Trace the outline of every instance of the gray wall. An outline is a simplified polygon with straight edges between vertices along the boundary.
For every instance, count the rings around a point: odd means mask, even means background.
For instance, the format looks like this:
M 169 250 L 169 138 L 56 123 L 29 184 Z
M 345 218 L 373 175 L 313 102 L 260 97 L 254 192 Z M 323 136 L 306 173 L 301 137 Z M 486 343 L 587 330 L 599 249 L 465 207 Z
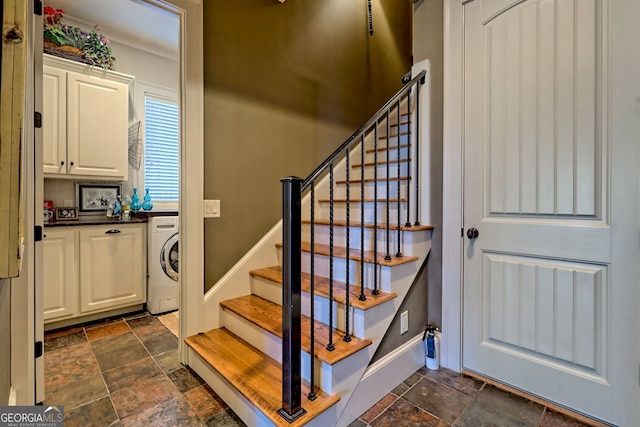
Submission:
M 431 197 L 430 206 L 431 224 L 435 226 L 432 236 L 432 248 L 426 263 L 422 267 L 390 327 L 387 334 L 383 339 L 374 356 L 372 363 L 378 360 L 420 333 L 423 332 L 427 323 L 434 323 L 440 328 L 442 316 L 442 203 L 442 141 L 443 129 L 442 125 L 443 115 L 443 1 L 421 1 L 415 4 L 414 15 L 414 24 L 413 55 L 415 64 L 429 58 L 431 70 L 430 128 L 431 182 Z M 409 332 L 400 336 L 400 312 L 409 311 Z
M 443 80 L 444 30 L 443 26 L 444 18 L 444 1 L 421 1 L 416 4 L 414 15 L 414 38 L 413 45 L 414 59 L 416 63 L 426 59 L 430 59 L 431 69 L 430 136 L 431 145 L 430 149 L 431 161 L 431 199 L 430 203 L 431 211 L 431 222 L 435 227 L 432 237 L 432 250 L 429 258 L 428 273 L 428 319 L 423 323 L 432 322 L 440 327 L 442 315 L 442 211 L 443 165 L 442 161 L 443 149 Z
M 241 258 L 281 217 L 281 177 L 293 175 L 306 177 L 315 167 L 356 130 L 401 87 L 401 78 L 411 67 L 411 35 L 412 5 L 408 1 L 382 0 L 374 2 L 374 36 L 368 35 L 365 2 L 338 0 L 291 0 L 284 3 L 260 0 L 218 0 L 204 3 L 205 138 L 204 145 L 204 197 L 221 200 L 221 217 L 205 220 L 205 290 L 209 288 Z
M 0 279 L 0 406 L 8 404 L 11 383 L 11 322 L 10 289 L 10 280 L 6 279 Z

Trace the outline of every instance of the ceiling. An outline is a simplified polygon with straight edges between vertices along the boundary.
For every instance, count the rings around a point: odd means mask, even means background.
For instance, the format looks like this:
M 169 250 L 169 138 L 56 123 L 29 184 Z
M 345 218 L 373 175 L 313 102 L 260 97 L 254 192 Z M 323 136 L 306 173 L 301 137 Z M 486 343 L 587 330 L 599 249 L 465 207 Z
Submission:
M 178 54 L 178 38 L 179 21 L 177 15 L 157 7 L 152 6 L 141 0 L 45 0 L 45 5 L 64 10 L 63 24 L 67 21 L 78 21 L 77 25 L 87 30 L 98 24 L 101 33 L 107 36 L 113 41 L 124 44 L 170 58 L 176 58 Z

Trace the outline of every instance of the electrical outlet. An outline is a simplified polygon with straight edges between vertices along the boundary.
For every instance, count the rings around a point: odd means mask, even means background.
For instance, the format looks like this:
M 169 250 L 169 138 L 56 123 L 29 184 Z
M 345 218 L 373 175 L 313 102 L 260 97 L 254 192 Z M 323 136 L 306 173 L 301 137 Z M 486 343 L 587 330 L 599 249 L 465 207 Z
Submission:
M 401 334 L 405 334 L 408 330 L 409 327 L 408 322 L 408 311 L 405 311 L 401 313 L 400 324 L 400 332 Z

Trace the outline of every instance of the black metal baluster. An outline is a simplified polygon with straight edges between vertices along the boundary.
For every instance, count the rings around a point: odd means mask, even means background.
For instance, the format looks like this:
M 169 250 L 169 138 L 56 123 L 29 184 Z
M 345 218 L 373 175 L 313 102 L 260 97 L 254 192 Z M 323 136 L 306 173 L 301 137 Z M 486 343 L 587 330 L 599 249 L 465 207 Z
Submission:
M 397 104 L 397 167 L 397 181 L 396 185 L 397 207 L 397 251 L 395 255 L 397 257 L 402 257 L 401 246 L 401 175 L 401 164 L 400 160 L 401 156 L 401 108 L 401 103 L 402 97 L 399 97 Z
M 365 132 L 361 136 L 361 209 L 360 232 L 361 256 L 360 262 L 361 278 L 359 301 L 365 301 L 366 297 L 364 291 L 365 285 L 364 262 L 364 247 L 365 215 L 364 216 L 365 208 L 365 162 L 364 164 L 365 156 Z M 376 184 L 374 180 L 374 185 Z M 375 170 L 375 163 L 374 168 Z
M 346 150 L 346 179 L 347 183 L 346 190 L 346 253 L 345 260 L 346 264 L 345 267 L 346 272 L 345 289 L 346 298 L 345 307 L 345 334 L 342 341 L 350 342 L 351 340 L 349 325 L 350 283 L 350 207 L 350 147 L 348 146 Z
M 316 399 L 317 397 L 315 390 L 315 371 L 314 367 L 315 363 L 315 327 L 314 329 L 315 321 L 315 250 L 315 181 L 311 181 L 310 200 L 311 205 L 310 210 L 310 243 L 311 247 L 310 272 L 310 315 L 311 319 L 310 326 L 310 390 L 308 394 L 308 399 L 312 401 Z
M 391 260 L 390 249 L 390 200 L 389 202 L 390 194 L 390 158 L 390 110 L 387 110 L 386 115 L 386 247 L 385 260 Z
M 328 343 L 325 348 L 329 351 L 336 350 L 333 341 L 333 274 L 334 252 L 334 244 L 333 240 L 334 236 L 334 179 L 333 162 L 329 166 L 330 184 L 330 214 L 329 237 L 330 242 L 329 245 L 330 246 L 329 255 L 329 329 Z
M 406 193 L 407 197 L 406 208 L 406 219 L 405 226 L 410 228 L 411 224 L 410 220 L 411 200 L 411 194 L 412 172 L 412 164 L 411 160 L 412 156 L 412 141 L 411 137 L 412 133 L 411 130 L 412 126 L 411 95 L 412 89 L 410 89 L 407 98 L 407 108 L 408 112 L 407 127 L 407 139 L 408 143 L 407 154 L 407 189 Z
M 377 241 L 377 232 L 378 228 L 377 219 L 378 195 L 378 175 L 377 171 L 378 157 L 378 127 L 379 123 L 376 119 L 374 130 L 374 198 L 374 212 L 373 216 L 374 244 L 373 248 L 374 256 L 373 273 L 374 279 L 372 295 L 379 295 L 378 282 L 378 257 L 377 250 L 378 246 Z

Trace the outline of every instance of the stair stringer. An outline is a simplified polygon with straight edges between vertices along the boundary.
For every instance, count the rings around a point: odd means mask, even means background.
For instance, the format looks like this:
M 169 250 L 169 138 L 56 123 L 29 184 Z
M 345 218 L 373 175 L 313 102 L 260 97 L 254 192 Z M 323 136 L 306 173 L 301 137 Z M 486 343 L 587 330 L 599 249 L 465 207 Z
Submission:
M 371 311 L 371 315 L 366 315 L 364 328 L 368 338 L 373 343 L 360 352 L 366 354 L 365 363 L 358 367 L 356 375 L 351 375 L 343 381 L 334 379 L 332 393 L 336 393 L 340 396 L 340 400 L 337 404 L 338 417 L 332 425 L 337 425 L 338 420 L 351 413 L 350 404 L 353 395 L 362 381 L 369 364 L 387 332 L 390 326 L 407 295 L 422 265 L 426 261 L 430 248 L 430 241 L 427 241 L 424 254 L 417 261 L 393 267 L 392 278 L 392 291 L 396 293 L 398 297 L 366 311 Z M 391 391 L 398 383 L 385 382 L 377 385 L 385 394 Z M 355 415 L 346 425 L 356 419 L 363 411 Z M 376 403 L 379 399 L 371 402 L 370 407 Z M 394 364 L 394 360 L 390 359 L 387 363 Z M 354 400 L 358 407 L 362 404 Z
M 274 426 L 274 423 L 268 418 L 232 386 L 214 369 L 192 349 L 188 346 L 189 358 L 189 366 L 204 379 L 206 383 L 210 386 L 246 425 L 263 427 Z M 335 404 L 329 409 L 318 415 L 305 425 L 309 427 L 326 427 L 335 425 L 337 418 L 337 410 Z

